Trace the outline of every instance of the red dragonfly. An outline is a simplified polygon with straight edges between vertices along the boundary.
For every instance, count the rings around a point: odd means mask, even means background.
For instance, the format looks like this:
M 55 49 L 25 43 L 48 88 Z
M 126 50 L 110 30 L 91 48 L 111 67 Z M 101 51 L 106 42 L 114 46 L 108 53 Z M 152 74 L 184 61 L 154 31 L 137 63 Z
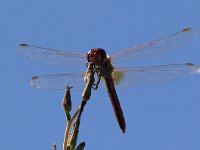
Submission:
M 126 49 L 112 55 L 107 55 L 105 51 L 101 48 L 96 48 L 92 49 L 86 54 L 76 52 L 72 51 L 63 51 L 52 49 L 36 46 L 25 44 L 20 44 L 17 50 L 29 58 L 54 64 L 59 65 L 83 65 L 89 63 L 94 64 L 95 72 L 96 89 L 99 88 L 105 88 L 106 86 L 117 120 L 122 131 L 124 134 L 126 128 L 125 121 L 118 97 L 114 86 L 121 87 L 140 86 L 156 84 L 169 81 L 171 80 L 178 79 L 200 73 L 200 68 L 192 63 L 180 64 L 174 64 L 154 66 L 144 67 L 120 68 L 115 67 L 114 65 L 121 62 L 132 62 L 138 59 L 143 58 L 148 58 L 154 56 L 162 55 L 174 51 L 178 48 L 184 45 L 199 34 L 199 31 L 191 28 L 187 28 L 178 32 L 159 38 L 159 39 Z M 85 85 L 84 78 L 87 74 L 83 73 L 69 74 L 58 74 L 37 76 L 33 77 L 30 82 L 31 86 L 38 88 L 55 89 L 64 89 L 68 85 L 72 86 L 74 90 L 75 89 L 79 90 L 83 90 Z M 103 79 L 106 84 L 102 84 L 101 79 Z

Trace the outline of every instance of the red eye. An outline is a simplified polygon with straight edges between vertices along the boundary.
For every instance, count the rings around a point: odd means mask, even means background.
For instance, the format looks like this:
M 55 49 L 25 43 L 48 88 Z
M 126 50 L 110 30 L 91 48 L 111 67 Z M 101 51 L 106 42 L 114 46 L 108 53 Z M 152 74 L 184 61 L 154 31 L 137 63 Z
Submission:
M 94 62 L 99 63 L 104 61 L 107 57 L 106 53 L 105 52 L 102 48 L 94 48 L 96 49 L 91 49 L 88 53 L 87 58 L 88 62 Z
M 88 54 L 88 62 L 97 62 L 97 63 L 101 62 L 101 57 L 99 51 L 95 49 L 93 49 L 89 51 Z

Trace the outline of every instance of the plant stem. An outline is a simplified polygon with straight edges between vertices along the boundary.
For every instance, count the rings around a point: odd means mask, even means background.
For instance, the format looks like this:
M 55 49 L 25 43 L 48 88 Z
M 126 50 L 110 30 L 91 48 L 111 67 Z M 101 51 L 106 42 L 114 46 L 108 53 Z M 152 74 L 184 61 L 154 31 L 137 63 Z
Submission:
M 80 105 L 79 107 L 76 111 L 72 118 L 67 122 L 67 125 L 65 131 L 64 139 L 63 146 L 63 150 L 66 150 L 67 149 L 67 145 L 69 132 L 71 125 L 78 114 L 79 114 L 80 110 Z

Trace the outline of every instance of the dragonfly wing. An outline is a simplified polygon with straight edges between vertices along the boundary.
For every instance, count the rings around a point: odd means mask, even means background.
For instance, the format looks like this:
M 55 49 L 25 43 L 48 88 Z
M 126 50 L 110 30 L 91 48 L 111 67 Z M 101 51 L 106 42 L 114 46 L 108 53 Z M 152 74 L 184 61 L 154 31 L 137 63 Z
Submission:
M 84 63 L 85 65 L 86 61 L 86 54 L 76 53 L 77 52 L 64 51 L 52 49 L 36 46 L 25 44 L 20 44 L 17 49 L 17 51 L 30 58 L 36 60 L 43 61 L 54 64 L 59 65 L 80 65 Z
M 142 58 L 144 58 L 161 55 L 166 54 L 173 51 L 178 48 L 184 45 L 199 34 L 199 31 L 191 28 L 188 28 L 175 33 L 174 33 L 164 37 L 162 37 L 156 40 L 146 43 L 136 46 L 126 49 L 114 55 L 111 55 L 112 61 L 114 63 L 130 61 Z
M 132 68 L 114 69 L 113 73 L 113 77 L 115 86 L 120 87 L 133 87 L 150 85 L 157 84 L 170 81 L 173 80 L 182 78 L 193 75 L 199 73 L 200 73 L 200 68 L 197 66 L 193 64 L 189 63 L 185 64 L 176 64 L 164 65 L 149 67 L 138 67 Z M 58 74 L 50 75 L 36 76 L 32 78 L 30 82 L 31 86 L 38 88 L 41 88 L 57 90 L 63 90 L 68 85 L 73 87 L 73 90 L 82 90 L 85 88 L 85 84 L 84 79 L 85 73 L 81 73 L 79 74 Z M 99 84 L 98 89 L 105 89 L 105 85 L 103 80 L 103 78 Z
M 68 84 L 71 87 L 73 87 L 73 90 L 83 90 L 85 86 L 84 78 L 85 74 L 83 73 L 79 73 L 81 74 L 56 74 L 50 75 L 36 76 L 32 78 L 30 82 L 31 86 L 38 88 L 50 89 L 57 90 L 61 90 L 65 89 Z
M 199 73 L 200 73 L 200 68 L 197 66 L 193 64 L 189 63 L 185 64 L 176 64 L 164 65 L 148 67 L 139 67 L 123 69 L 115 69 L 113 73 L 113 75 L 114 81 L 116 86 L 121 87 L 140 86 L 150 85 L 157 84 L 173 80 L 182 78 L 193 75 Z

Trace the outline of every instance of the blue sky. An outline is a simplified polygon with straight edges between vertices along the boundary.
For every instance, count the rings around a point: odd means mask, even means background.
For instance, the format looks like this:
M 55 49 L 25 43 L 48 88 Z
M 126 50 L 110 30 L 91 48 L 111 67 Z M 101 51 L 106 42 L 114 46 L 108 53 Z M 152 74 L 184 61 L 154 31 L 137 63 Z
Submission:
M 70 73 L 75 70 L 79 72 L 79 68 L 72 68 L 50 65 L 45 63 L 37 62 L 28 59 L 16 52 L 17 45 L 21 43 L 25 43 L 52 48 L 79 51 L 85 53 L 91 48 L 96 47 L 101 47 L 107 50 L 108 53 L 114 53 L 122 49 L 144 42 L 178 31 L 187 27 L 192 27 L 200 29 L 200 11 L 199 7 L 200 3 L 198 0 L 171 0 L 165 1 L 155 0 L 147 1 L 141 0 L 113 1 L 104 0 L 98 1 L 91 0 L 79 1 L 72 1 L 62 0 L 58 1 L 36 0 L 27 0 L 10 1 L 1 1 L 0 10 L 0 47 L 1 51 L 0 68 L 1 72 L 0 109 L 0 141 L 1 149 L 8 150 L 16 150 L 51 149 L 53 143 L 55 142 L 60 150 L 61 149 L 66 121 L 61 105 L 61 101 L 63 96 L 63 91 L 52 91 L 32 88 L 28 83 L 31 77 L 35 75 L 54 73 Z M 159 85 L 137 88 L 117 89 L 126 120 L 127 126 L 126 135 L 122 134 L 117 124 L 106 90 L 94 91 L 90 100 L 87 105 L 83 115 L 80 131 L 79 141 L 86 141 L 86 150 L 107 149 L 112 149 L 119 150 L 123 149 L 132 150 L 199 150 L 200 128 L 200 101 L 199 97 L 200 81 L 200 75 L 191 77 Z M 200 57 L 200 36 L 176 52 L 168 56 L 150 59 L 145 62 L 141 62 L 140 65 L 149 65 L 173 63 L 182 63 L 191 62 L 200 65 L 199 55 Z M 81 92 L 73 92 L 72 96 L 74 109 L 78 106 L 81 100 Z

